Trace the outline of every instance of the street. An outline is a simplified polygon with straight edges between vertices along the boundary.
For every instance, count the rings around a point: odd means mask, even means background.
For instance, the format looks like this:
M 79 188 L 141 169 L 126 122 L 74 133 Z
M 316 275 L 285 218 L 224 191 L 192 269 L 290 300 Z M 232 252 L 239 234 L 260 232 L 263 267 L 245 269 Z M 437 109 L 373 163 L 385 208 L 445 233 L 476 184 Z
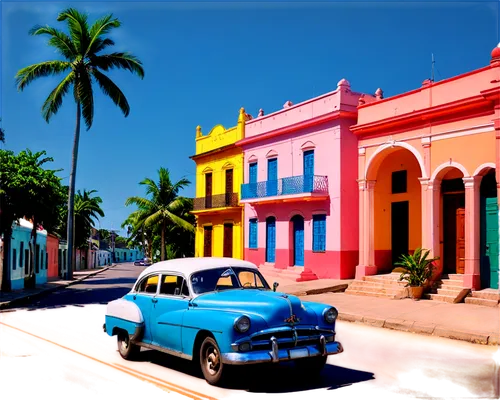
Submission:
M 296 375 L 292 365 L 266 366 L 239 369 L 229 387 L 220 388 L 208 385 L 198 372 L 194 372 L 190 363 L 152 350 L 143 351 L 140 362 L 124 361 L 117 352 L 116 339 L 105 334 L 102 329 L 106 302 L 126 294 L 143 268 L 127 264 L 122 264 L 71 287 L 59 291 L 25 307 L 0 313 L 0 370 L 2 378 L 2 393 L 22 398 L 49 393 L 52 398 L 125 397 L 165 395 L 169 398 L 216 399 L 257 398 L 262 397 L 296 399 L 308 397 L 345 399 L 365 397 L 390 399 L 411 398 L 498 398 L 498 347 L 484 346 L 442 338 L 426 336 L 342 322 L 337 323 L 337 338 L 344 345 L 345 352 L 329 358 L 328 363 L 319 379 L 313 380 Z

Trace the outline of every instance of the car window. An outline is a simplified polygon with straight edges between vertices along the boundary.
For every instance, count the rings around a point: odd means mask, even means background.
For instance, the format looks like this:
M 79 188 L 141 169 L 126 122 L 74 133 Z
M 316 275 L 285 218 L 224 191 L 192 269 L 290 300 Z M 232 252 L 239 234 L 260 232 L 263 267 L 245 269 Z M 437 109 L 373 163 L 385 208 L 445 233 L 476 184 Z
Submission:
M 243 270 L 238 273 L 238 278 L 240 282 L 243 287 L 263 288 L 265 287 L 262 281 L 258 275 L 251 271 Z
M 194 293 L 200 294 L 217 290 L 223 290 L 245 288 L 251 288 L 263 290 L 270 290 L 269 286 L 258 270 L 240 267 L 223 267 L 219 268 L 209 269 L 194 273 L 191 277 L 191 282 Z
M 154 274 L 156 275 L 151 275 L 143 279 L 136 288 L 137 293 L 156 293 L 158 284 L 159 276 L 158 274 Z
M 181 296 L 179 295 L 189 296 L 189 291 L 185 281 L 183 277 L 174 275 L 162 275 L 162 282 L 160 288 L 160 295 Z

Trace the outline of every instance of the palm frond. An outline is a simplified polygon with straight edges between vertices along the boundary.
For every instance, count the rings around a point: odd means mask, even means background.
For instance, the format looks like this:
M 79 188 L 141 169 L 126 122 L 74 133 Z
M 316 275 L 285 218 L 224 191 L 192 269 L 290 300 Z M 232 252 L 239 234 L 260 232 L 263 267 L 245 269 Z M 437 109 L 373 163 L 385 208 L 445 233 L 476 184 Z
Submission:
M 81 105 L 82 109 L 82 115 L 88 131 L 92 125 L 94 112 L 94 105 L 93 92 L 91 78 L 87 71 L 81 71 L 80 75 L 75 84 L 75 97 Z
M 144 78 L 144 70 L 142 66 L 142 62 L 135 56 L 127 52 L 115 52 L 106 55 L 102 55 L 91 57 L 91 65 L 99 68 L 105 71 L 116 68 L 128 70 L 133 73 L 137 74 L 141 79 Z
M 92 74 L 102 90 L 107 96 L 111 98 L 115 105 L 116 105 L 120 108 L 126 118 L 128 116 L 130 111 L 130 107 L 126 98 L 122 91 L 118 87 L 112 80 L 98 70 L 94 68 L 92 70 Z
M 80 12 L 74 8 L 69 8 L 64 10 L 58 15 L 57 20 L 60 21 L 67 21 L 71 37 L 75 47 L 80 55 L 84 55 L 90 41 L 88 29 L 87 15 Z
M 74 46 L 69 36 L 63 32 L 55 28 L 48 26 L 49 25 L 43 26 L 37 25 L 30 30 L 29 33 L 34 36 L 41 35 L 47 35 L 51 36 L 48 42 L 51 46 L 55 47 L 65 58 L 69 60 L 73 60 L 77 55 L 77 51 Z
M 154 203 L 153 203 L 148 199 L 136 196 L 128 197 L 125 203 L 126 206 L 133 204 L 135 204 L 141 208 L 151 209 L 154 208 Z
M 49 95 L 42 106 L 42 115 L 46 122 L 49 122 L 50 118 L 55 115 L 61 106 L 63 101 L 63 97 L 66 95 L 75 79 L 75 74 L 72 70 L 59 84 Z
M 52 60 L 31 65 L 22 69 L 18 71 L 15 77 L 16 81 L 17 89 L 21 91 L 29 84 L 34 80 L 38 78 L 45 77 L 58 74 L 72 68 L 72 64 L 68 61 Z
M 173 213 L 168 210 L 164 210 L 164 215 L 173 223 L 179 227 L 185 230 L 189 231 L 194 232 L 194 228 L 192 224 L 177 215 Z
M 102 45 L 102 41 L 100 37 L 110 32 L 113 28 L 117 28 L 121 26 L 120 21 L 112 16 L 112 13 L 97 20 L 92 26 L 89 33 L 90 38 L 90 42 L 88 47 L 85 52 L 85 54 L 94 54 L 96 53 L 95 49 L 97 44 Z

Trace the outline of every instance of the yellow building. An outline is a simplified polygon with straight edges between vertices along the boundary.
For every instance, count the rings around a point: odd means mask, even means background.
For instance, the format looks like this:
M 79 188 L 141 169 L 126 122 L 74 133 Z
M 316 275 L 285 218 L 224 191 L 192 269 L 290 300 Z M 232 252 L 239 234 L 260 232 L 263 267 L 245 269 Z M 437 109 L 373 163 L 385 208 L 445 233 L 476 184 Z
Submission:
M 203 135 L 199 125 L 196 131 L 196 155 L 189 157 L 196 162 L 196 197 L 194 201 L 193 213 L 196 217 L 195 256 L 200 257 L 206 256 L 243 258 L 243 206 L 239 206 L 241 184 L 243 183 L 243 151 L 234 144 L 244 138 L 245 120 L 249 117 L 241 107 L 239 115 L 237 126 L 227 129 L 220 125 L 215 126 L 207 135 Z

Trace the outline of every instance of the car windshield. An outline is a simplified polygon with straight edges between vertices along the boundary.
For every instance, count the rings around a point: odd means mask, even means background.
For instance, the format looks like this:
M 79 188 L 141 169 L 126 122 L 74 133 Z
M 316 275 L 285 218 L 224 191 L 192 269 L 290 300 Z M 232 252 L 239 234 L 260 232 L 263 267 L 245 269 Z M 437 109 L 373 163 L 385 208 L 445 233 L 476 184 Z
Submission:
M 222 268 L 209 269 L 195 273 L 191 276 L 191 280 L 193 291 L 197 294 L 221 290 L 238 289 L 253 289 L 270 290 L 269 286 L 262 275 L 257 270 L 239 267 L 220 267 Z

